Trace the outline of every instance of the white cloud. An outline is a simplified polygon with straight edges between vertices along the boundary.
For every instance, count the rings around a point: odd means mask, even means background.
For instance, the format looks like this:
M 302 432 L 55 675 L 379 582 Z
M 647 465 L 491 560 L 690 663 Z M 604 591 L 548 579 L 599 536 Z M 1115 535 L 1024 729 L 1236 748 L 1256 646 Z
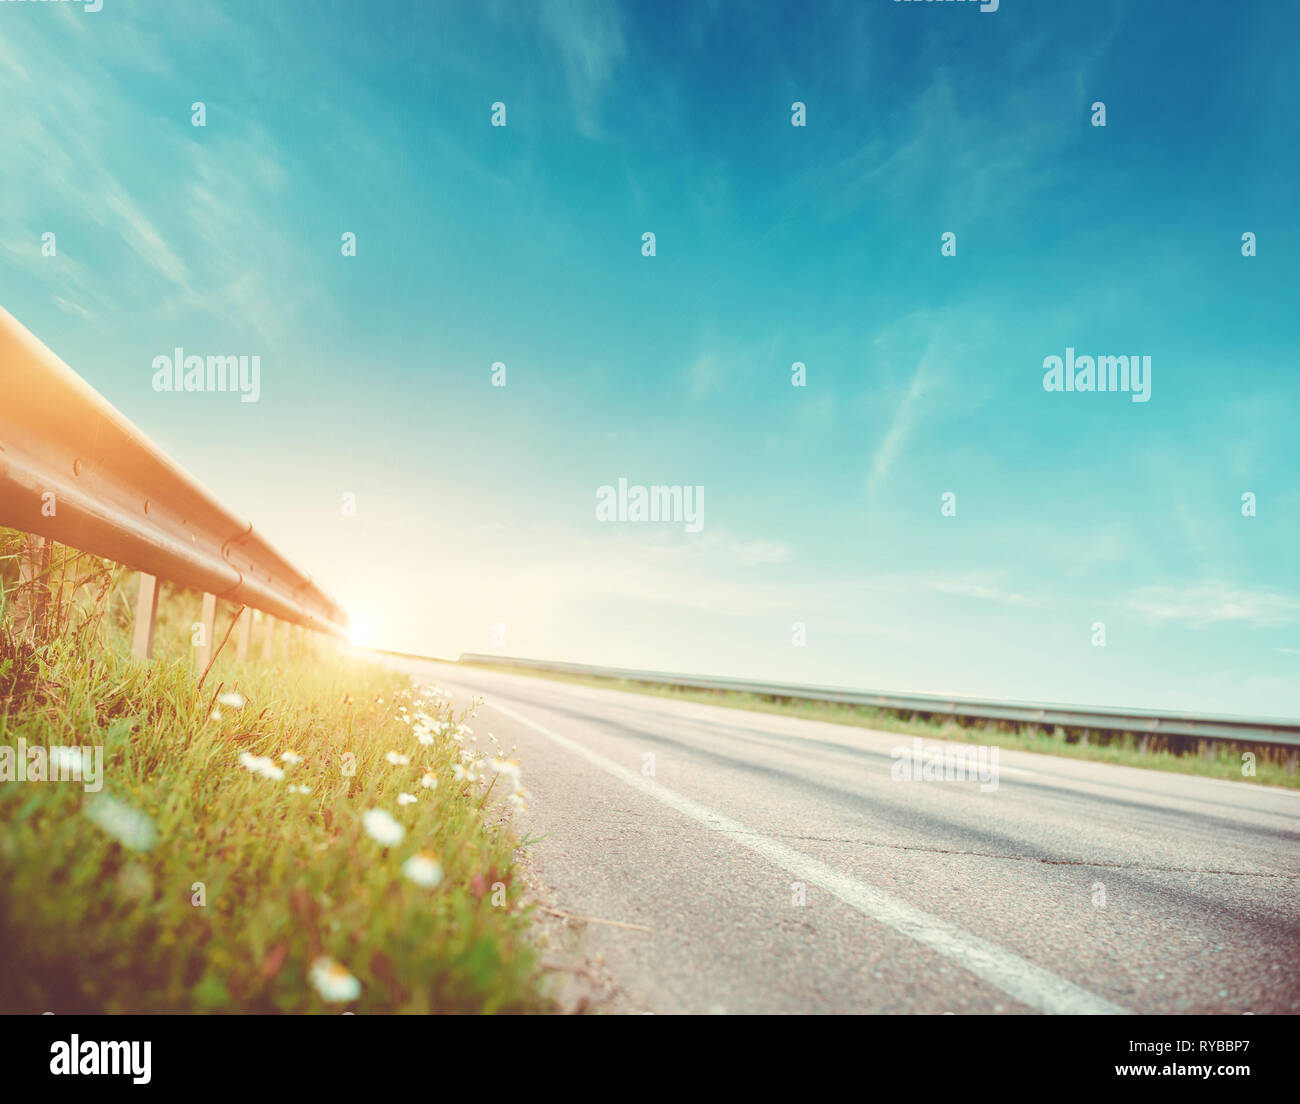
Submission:
M 600 96 L 626 50 L 622 25 L 616 7 L 601 0 L 543 0 L 539 11 L 541 27 L 560 54 L 566 80 L 576 113 L 579 131 L 588 137 L 598 137 L 600 132 L 598 122 Z
M 1156 622 L 1181 622 L 1197 628 L 1216 623 L 1241 622 L 1262 626 L 1280 626 L 1300 620 L 1300 600 L 1267 588 L 1250 588 L 1223 582 L 1213 581 L 1183 586 L 1159 585 L 1146 587 L 1134 593 L 1128 600 L 1128 607 Z
M 291 181 L 280 150 L 255 123 L 226 112 L 222 128 L 194 132 L 189 125 L 188 94 L 177 94 L 177 115 L 170 120 L 153 118 L 154 108 L 135 99 L 122 75 L 147 70 L 175 82 L 153 37 L 114 22 L 70 51 L 62 40 L 70 27 L 81 35 L 83 24 L 40 20 L 15 27 L 0 44 L 0 100 L 12 106 L 0 135 L 0 164 L 29 185 L 5 199 L 12 224 L 46 229 L 45 212 L 58 210 L 58 263 L 41 257 L 39 245 L 11 238 L 0 244 L 0 252 L 34 278 L 64 312 L 113 319 L 120 325 L 141 311 L 158 318 L 206 318 L 267 334 L 289 329 L 295 296 L 305 295 L 298 274 L 310 269 L 309 259 L 276 217 L 280 195 Z M 41 57 L 41 81 L 28 80 L 21 57 Z M 159 187 L 159 165 L 165 165 L 176 186 Z M 139 127 L 148 128 L 148 142 L 139 141 Z

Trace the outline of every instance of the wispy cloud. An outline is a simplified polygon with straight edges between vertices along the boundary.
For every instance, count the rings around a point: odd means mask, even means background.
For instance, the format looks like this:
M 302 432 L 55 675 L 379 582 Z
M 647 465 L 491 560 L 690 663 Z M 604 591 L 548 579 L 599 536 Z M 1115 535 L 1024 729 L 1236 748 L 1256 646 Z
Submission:
M 1156 622 L 1180 622 L 1196 628 L 1224 622 L 1241 622 L 1263 627 L 1276 627 L 1300 620 L 1300 599 L 1266 588 L 1252 588 L 1219 581 L 1211 581 L 1180 587 L 1165 585 L 1149 586 L 1134 593 L 1128 600 L 1128 607 Z
M 155 42 L 128 23 L 107 25 L 104 32 L 86 38 L 80 21 L 43 20 L 9 31 L 0 43 L 0 98 L 12 106 L 12 116 L 0 138 L 0 163 L 19 179 L 39 180 L 42 186 L 6 200 L 17 226 L 47 228 L 51 211 L 58 211 L 59 254 L 54 260 L 12 238 L 3 244 L 4 252 L 50 288 L 51 297 L 65 312 L 123 319 L 147 310 L 156 318 L 207 318 L 270 336 L 288 332 L 295 299 L 307 294 L 298 274 L 310 269 L 309 259 L 283 223 L 281 196 L 293 178 L 283 153 L 260 125 L 227 109 L 219 126 L 193 130 L 189 125 L 189 95 L 179 90 L 173 98 L 177 115 L 171 122 L 149 118 L 129 85 L 131 75 L 145 69 L 165 85 L 176 82 Z M 23 55 L 43 58 L 39 85 L 28 78 Z M 166 165 L 174 187 L 158 189 L 158 165 Z M 75 55 L 60 41 L 71 32 L 81 36 Z M 142 119 L 149 120 L 149 143 L 134 140 Z M 111 256 L 113 278 L 91 275 Z M 227 25 L 218 22 L 212 33 L 223 34 Z
M 881 482 L 886 476 L 902 449 L 904 444 L 922 417 L 922 401 L 930 387 L 924 357 L 914 371 L 911 381 L 896 409 L 887 431 L 874 452 L 867 477 L 868 496 L 874 496 Z
M 998 585 L 993 577 L 976 573 L 962 576 L 939 576 L 921 581 L 922 588 L 949 595 L 1018 606 L 1024 606 L 1036 604 L 1034 600 L 1027 596 L 1004 588 Z
M 602 93 L 626 51 L 623 27 L 617 8 L 600 0 L 543 0 L 539 12 L 541 28 L 559 54 L 565 78 L 575 110 L 579 132 L 593 138 L 600 136 L 599 109 Z
M 936 322 L 922 313 L 918 313 L 883 331 L 875 338 L 874 346 L 887 371 L 892 369 L 891 361 L 905 357 L 909 347 L 914 348 L 919 340 L 921 350 L 906 386 L 897 402 L 887 428 L 873 452 L 866 480 L 868 498 L 873 498 L 911 435 L 926 414 L 926 401 L 936 388 L 944 368 L 940 361 L 940 350 L 943 345 L 942 330 Z

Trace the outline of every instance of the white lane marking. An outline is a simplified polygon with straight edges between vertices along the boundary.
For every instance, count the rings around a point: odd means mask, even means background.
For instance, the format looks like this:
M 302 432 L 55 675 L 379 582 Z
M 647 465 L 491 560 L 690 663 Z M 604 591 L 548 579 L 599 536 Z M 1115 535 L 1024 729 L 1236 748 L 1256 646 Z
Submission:
M 1018 956 L 837 871 L 823 863 L 758 834 L 740 824 L 508 708 L 492 702 L 483 703 L 548 738 L 629 785 L 754 852 L 803 881 L 818 885 L 869 917 L 925 945 L 1026 1005 L 1054 1014 L 1124 1014 L 1128 1011 Z

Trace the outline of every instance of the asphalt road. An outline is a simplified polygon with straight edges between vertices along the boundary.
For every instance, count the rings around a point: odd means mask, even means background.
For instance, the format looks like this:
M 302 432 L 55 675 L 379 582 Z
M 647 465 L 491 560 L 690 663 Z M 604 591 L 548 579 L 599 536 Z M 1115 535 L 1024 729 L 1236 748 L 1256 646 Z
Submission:
M 531 804 L 515 823 L 535 838 L 531 862 L 563 912 L 635 926 L 589 923 L 582 932 L 588 953 L 603 958 L 616 984 L 613 1011 L 765 1013 L 1295 1013 L 1300 1004 L 1300 793 L 1001 750 L 997 789 L 983 792 L 977 781 L 895 781 L 891 751 L 910 737 L 437 663 L 389 660 L 450 692 L 459 708 L 476 695 L 485 700 L 472 727 L 517 747 Z

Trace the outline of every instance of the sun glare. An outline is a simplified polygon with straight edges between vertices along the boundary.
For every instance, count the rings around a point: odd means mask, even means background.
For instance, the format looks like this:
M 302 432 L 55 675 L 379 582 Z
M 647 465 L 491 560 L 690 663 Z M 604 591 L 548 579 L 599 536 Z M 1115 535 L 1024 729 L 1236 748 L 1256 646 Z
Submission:
M 374 622 L 369 618 L 362 616 L 357 616 L 352 618 L 348 636 L 350 644 L 355 647 L 375 647 L 378 643 L 378 635 Z

